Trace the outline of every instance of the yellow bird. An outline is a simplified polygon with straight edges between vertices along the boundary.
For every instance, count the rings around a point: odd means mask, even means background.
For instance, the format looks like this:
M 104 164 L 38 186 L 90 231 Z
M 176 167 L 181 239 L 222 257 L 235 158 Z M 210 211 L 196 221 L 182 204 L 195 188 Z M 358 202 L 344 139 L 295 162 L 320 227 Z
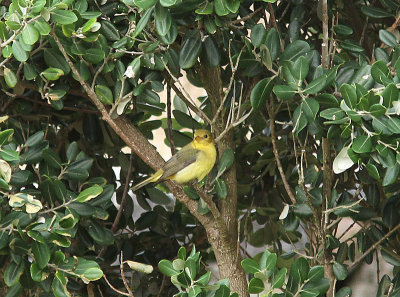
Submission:
M 148 178 L 133 187 L 132 190 L 135 191 L 144 186 L 152 182 L 156 182 L 169 179 L 178 182 L 180 185 L 196 179 L 200 182 L 212 169 L 216 160 L 216 151 L 213 138 L 209 130 L 198 129 L 200 130 L 195 130 L 193 141 L 185 146 L 168 160 L 162 168 L 157 171 Z

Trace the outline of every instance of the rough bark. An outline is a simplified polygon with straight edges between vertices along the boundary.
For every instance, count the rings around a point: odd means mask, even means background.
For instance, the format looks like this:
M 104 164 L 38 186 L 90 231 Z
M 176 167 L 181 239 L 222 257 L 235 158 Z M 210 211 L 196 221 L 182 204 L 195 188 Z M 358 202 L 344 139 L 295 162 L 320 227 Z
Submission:
M 236 167 L 235 164 L 222 176 L 228 187 L 228 193 L 226 198 L 218 202 L 220 212 L 227 229 L 227 234 L 216 233 L 207 231 L 208 237 L 214 251 L 220 271 L 221 278 L 227 278 L 230 283 L 232 291 L 238 292 L 239 296 L 248 296 L 246 275 L 240 265 L 241 257 L 239 250 L 237 218 L 237 184 Z M 200 65 L 200 78 L 208 95 L 210 101 L 213 114 L 215 114 L 224 98 L 220 68 L 210 68 L 204 65 Z M 224 151 L 228 148 L 234 149 L 233 131 L 231 129 L 217 144 L 219 157 L 221 157 Z M 212 127 L 216 136 L 220 135 L 224 130 L 226 126 L 226 117 L 224 112 L 221 112 Z

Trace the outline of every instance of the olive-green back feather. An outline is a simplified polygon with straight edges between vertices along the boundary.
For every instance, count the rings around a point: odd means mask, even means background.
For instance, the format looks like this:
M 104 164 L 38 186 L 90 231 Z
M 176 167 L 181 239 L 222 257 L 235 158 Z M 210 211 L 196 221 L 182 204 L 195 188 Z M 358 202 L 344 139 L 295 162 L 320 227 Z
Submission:
M 163 175 L 161 176 L 160 180 L 166 179 L 171 176 L 175 174 L 184 168 L 188 166 L 196 161 L 199 150 L 195 149 L 191 144 L 188 144 L 179 151 L 174 155 L 166 163 L 162 168 L 164 171 Z

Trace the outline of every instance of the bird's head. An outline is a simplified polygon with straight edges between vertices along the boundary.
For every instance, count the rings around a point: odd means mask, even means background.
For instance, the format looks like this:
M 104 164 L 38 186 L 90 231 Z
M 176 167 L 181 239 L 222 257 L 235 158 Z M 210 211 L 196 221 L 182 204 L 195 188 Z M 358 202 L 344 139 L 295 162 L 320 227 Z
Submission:
M 213 143 L 214 140 L 210 131 L 203 129 L 199 129 L 194 131 L 194 141 L 198 144 L 203 145 L 207 145 L 211 143 Z

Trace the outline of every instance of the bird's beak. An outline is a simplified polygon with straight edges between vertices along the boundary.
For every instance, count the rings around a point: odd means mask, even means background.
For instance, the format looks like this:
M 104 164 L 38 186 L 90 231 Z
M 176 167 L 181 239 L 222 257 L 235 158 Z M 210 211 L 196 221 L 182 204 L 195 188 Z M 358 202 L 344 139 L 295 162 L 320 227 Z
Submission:
M 203 137 L 197 136 L 196 135 L 195 139 L 198 143 L 202 138 Z

